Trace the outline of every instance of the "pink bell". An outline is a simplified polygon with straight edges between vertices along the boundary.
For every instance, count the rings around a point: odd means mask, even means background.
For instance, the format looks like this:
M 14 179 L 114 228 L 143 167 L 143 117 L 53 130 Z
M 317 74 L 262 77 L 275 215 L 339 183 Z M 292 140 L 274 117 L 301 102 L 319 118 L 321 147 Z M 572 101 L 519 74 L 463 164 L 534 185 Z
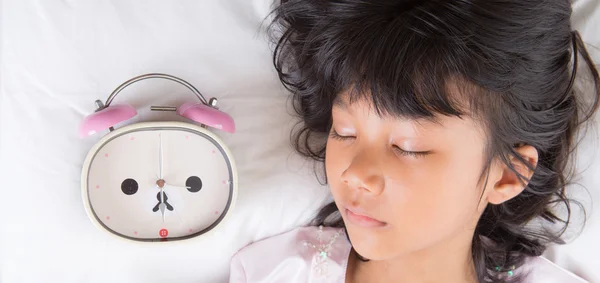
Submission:
M 110 128 L 117 124 L 121 122 L 129 119 L 137 115 L 137 111 L 131 106 L 126 104 L 119 104 L 115 105 L 112 105 L 90 115 L 86 117 L 80 126 L 79 133 L 81 137 L 85 137 Z
M 202 103 L 196 103 L 186 102 L 177 109 L 177 113 L 182 116 L 207 126 L 221 130 L 231 133 L 235 133 L 235 125 L 232 117 L 225 113 L 215 108 L 209 106 Z

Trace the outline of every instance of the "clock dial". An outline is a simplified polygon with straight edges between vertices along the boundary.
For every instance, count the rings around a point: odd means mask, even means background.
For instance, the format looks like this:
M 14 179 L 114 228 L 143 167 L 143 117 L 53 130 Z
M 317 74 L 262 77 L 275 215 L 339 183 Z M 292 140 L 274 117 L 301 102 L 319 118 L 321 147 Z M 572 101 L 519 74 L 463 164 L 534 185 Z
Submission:
M 135 130 L 123 131 L 100 145 L 90 162 L 87 178 L 87 193 L 91 210 L 99 223 L 113 233 L 129 238 L 150 241 L 169 239 L 180 239 L 204 233 L 219 223 L 227 212 L 231 204 L 233 192 L 233 168 L 225 150 L 212 137 L 201 130 L 175 127 L 143 127 Z

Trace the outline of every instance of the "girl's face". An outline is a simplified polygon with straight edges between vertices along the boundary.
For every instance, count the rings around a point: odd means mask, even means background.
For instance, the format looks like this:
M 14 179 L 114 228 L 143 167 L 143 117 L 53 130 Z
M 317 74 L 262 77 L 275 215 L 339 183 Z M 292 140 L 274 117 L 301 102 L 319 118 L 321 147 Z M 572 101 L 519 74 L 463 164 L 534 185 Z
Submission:
M 363 256 L 375 260 L 385 260 L 416 252 L 434 246 L 448 246 L 455 239 L 459 242 L 470 244 L 474 228 L 487 202 L 487 194 L 482 195 L 483 183 L 480 179 L 484 166 L 485 154 L 485 137 L 480 125 L 468 118 L 440 117 L 434 122 L 423 120 L 404 120 L 392 117 L 378 115 L 368 102 L 360 101 L 350 104 L 343 99 L 339 99 L 333 109 L 333 124 L 326 150 L 326 163 L 327 179 L 337 206 L 343 218 L 350 238 L 356 251 Z

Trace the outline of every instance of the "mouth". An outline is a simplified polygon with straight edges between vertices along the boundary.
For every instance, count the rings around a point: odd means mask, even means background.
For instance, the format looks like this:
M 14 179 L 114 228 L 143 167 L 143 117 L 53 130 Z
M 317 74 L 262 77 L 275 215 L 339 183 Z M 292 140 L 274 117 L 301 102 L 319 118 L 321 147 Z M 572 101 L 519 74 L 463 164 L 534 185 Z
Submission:
M 346 215 L 346 219 L 353 224 L 361 227 L 368 228 L 378 228 L 387 226 L 387 223 L 378 220 L 371 217 L 364 211 L 358 208 L 345 208 L 344 213 Z

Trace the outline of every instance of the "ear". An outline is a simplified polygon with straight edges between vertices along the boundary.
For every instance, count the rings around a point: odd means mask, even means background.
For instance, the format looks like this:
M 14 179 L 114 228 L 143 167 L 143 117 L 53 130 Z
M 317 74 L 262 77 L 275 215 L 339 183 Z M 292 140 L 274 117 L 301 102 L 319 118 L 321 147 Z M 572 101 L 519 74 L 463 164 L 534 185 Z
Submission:
M 497 178 L 493 188 L 488 195 L 488 202 L 494 204 L 500 204 L 513 198 L 520 194 L 525 188 L 527 184 L 526 180 L 523 181 L 515 172 L 509 168 L 506 164 L 502 163 L 498 169 L 499 171 L 499 177 Z M 535 168 L 538 161 L 538 152 L 533 146 L 527 145 L 523 145 L 515 148 L 515 152 L 523 158 L 531 167 Z M 514 156 L 510 156 L 509 160 L 511 164 L 516 170 L 517 172 L 528 180 L 532 177 L 534 172 L 528 168 L 528 166 Z

